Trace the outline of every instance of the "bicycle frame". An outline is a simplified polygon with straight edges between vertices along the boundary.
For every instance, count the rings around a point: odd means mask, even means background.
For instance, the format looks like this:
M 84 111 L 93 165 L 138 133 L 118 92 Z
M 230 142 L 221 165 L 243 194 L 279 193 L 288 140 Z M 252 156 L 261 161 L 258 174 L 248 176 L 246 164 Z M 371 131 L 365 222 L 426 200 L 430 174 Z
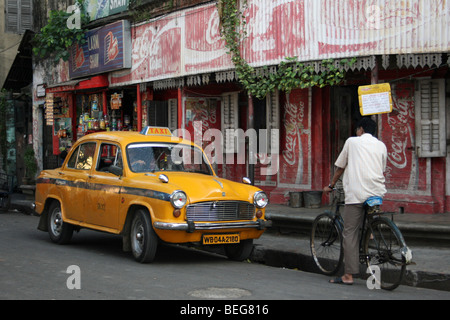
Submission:
M 393 290 L 400 284 L 406 270 L 406 265 L 411 264 L 412 252 L 407 246 L 400 231 L 393 221 L 393 215 L 390 219 L 380 210 L 381 198 L 373 199 L 370 206 L 364 205 L 362 221 L 359 230 L 359 256 L 361 264 L 367 265 L 367 270 L 374 275 L 378 272 L 376 278 L 370 278 L 378 283 L 382 289 Z M 317 216 L 313 223 L 311 238 L 311 252 L 316 265 L 324 274 L 333 275 L 341 269 L 344 257 L 342 243 L 344 228 L 344 220 L 340 211 L 344 203 L 335 196 L 330 209 Z
M 365 239 L 367 232 L 374 233 L 372 226 L 372 222 L 376 220 L 381 220 L 389 226 L 397 236 L 399 242 L 402 246 L 400 250 L 401 255 L 405 258 L 405 262 L 400 263 L 406 265 L 414 264 L 412 261 L 412 252 L 406 244 L 406 243 L 401 232 L 396 225 L 393 220 L 393 215 L 391 215 L 391 219 L 384 217 L 382 212 L 372 215 L 368 215 L 366 207 L 365 210 L 365 215 L 363 224 L 367 222 L 367 226 L 364 230 L 363 228 L 364 232 L 361 236 L 360 243 L 360 253 L 362 254 L 363 249 L 363 245 L 362 241 Z M 380 247 L 380 243 L 375 243 L 378 248 Z M 380 239 L 386 243 L 383 244 L 387 244 L 384 238 Z M 378 239 L 373 239 L 376 241 Z
M 365 264 L 367 257 L 364 253 L 364 246 L 363 242 L 366 237 L 366 235 L 369 231 L 372 235 L 374 232 L 371 226 L 372 222 L 376 219 L 383 219 L 396 233 L 399 239 L 398 240 L 404 245 L 401 249 L 401 253 L 405 258 L 405 265 L 413 264 L 412 259 L 412 252 L 407 246 L 402 234 L 393 220 L 393 214 L 391 214 L 391 219 L 387 218 L 384 219 L 380 216 L 385 216 L 386 214 L 380 211 L 372 214 L 368 214 L 368 205 L 364 205 L 364 214 L 362 224 L 360 230 L 359 241 L 360 263 Z M 332 207 L 336 208 L 335 212 L 330 212 L 334 214 L 334 222 L 343 233 L 344 227 L 344 221 L 339 209 L 345 205 L 343 202 L 337 202 L 333 201 Z M 375 244 L 379 247 L 381 245 L 378 243 Z
M 341 214 L 340 215 L 339 209 L 340 207 L 344 207 L 345 206 L 344 202 L 337 202 L 333 200 L 333 202 L 331 206 L 333 209 L 333 207 L 335 208 L 335 212 L 333 212 L 330 210 L 326 210 L 325 213 L 330 213 L 334 215 L 334 222 L 337 224 L 341 231 L 343 231 L 344 225 L 344 221 Z

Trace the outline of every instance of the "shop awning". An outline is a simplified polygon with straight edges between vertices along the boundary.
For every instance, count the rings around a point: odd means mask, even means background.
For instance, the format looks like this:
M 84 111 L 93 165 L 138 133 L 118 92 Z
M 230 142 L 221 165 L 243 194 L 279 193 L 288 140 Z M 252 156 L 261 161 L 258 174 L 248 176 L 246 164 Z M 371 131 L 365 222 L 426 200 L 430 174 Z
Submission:
M 20 92 L 22 88 L 26 87 L 33 82 L 32 57 L 32 49 L 31 40 L 35 33 L 27 29 L 22 37 L 16 56 L 13 63 L 10 68 L 7 76 L 4 82 L 3 87 L 4 89 L 13 91 L 14 92 Z
M 46 86 L 46 93 L 53 93 L 73 91 L 93 89 L 102 88 L 106 88 L 109 86 L 108 75 L 99 75 L 93 77 L 68 81 L 62 83 Z
M 81 80 L 72 80 L 74 81 L 69 81 L 52 85 L 47 86 L 46 89 L 46 93 L 52 93 L 61 92 L 72 91 L 76 90 L 76 87 L 80 81 Z

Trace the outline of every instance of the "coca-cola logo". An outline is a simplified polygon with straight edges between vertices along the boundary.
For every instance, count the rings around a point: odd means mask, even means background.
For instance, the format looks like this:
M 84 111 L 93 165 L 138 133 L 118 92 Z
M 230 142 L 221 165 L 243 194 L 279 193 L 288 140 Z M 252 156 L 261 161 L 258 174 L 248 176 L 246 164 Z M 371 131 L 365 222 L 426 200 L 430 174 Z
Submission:
M 74 66 L 73 70 L 76 70 L 82 67 L 85 61 L 84 53 L 83 48 L 76 44 L 75 49 L 75 53 Z
M 291 103 L 287 103 L 285 106 L 285 120 L 286 140 L 283 155 L 285 162 L 292 166 L 296 163 L 297 156 L 299 152 L 298 147 L 301 142 L 300 137 L 301 130 L 303 129 L 304 107 L 304 103 L 302 102 L 298 105 Z
M 115 37 L 111 31 L 105 36 L 105 48 L 106 52 L 105 57 L 105 62 L 103 63 L 107 64 L 109 62 L 110 62 L 116 58 L 119 52 L 119 49 L 117 37 Z
M 380 135 L 382 141 L 386 144 L 387 150 L 387 162 L 385 175 L 387 187 L 393 190 L 406 190 L 413 187 L 419 189 L 426 186 L 426 179 L 419 179 L 419 174 L 424 171 L 420 169 L 423 164 L 416 158 L 414 150 L 415 128 L 414 99 L 414 85 L 410 83 L 397 85 L 393 90 L 394 106 L 393 112 L 383 116 L 383 126 Z
M 213 45 L 219 42 L 222 43 L 223 41 L 222 36 L 220 32 L 220 21 L 219 17 L 218 12 L 214 10 L 210 16 L 207 25 L 205 39 L 208 44 Z
M 409 140 L 413 133 L 409 123 L 415 118 L 411 113 L 412 107 L 411 108 L 412 103 L 411 99 L 398 99 L 396 106 L 396 112 L 388 116 L 387 122 L 392 131 L 391 137 L 391 141 L 387 143 L 389 148 L 388 159 L 391 164 L 398 169 L 402 169 L 406 168 L 408 164 L 408 160 L 406 152 Z

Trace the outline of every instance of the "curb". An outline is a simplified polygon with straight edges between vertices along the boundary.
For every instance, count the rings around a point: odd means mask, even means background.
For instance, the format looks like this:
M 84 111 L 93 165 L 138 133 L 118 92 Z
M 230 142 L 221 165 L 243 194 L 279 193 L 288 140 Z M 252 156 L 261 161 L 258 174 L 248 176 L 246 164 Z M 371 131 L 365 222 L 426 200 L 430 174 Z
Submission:
M 413 239 L 417 240 L 424 239 L 431 240 L 429 239 L 446 241 L 450 240 L 450 223 L 445 224 L 435 223 L 428 223 L 412 222 L 406 221 L 403 216 L 400 221 L 399 214 L 394 214 L 394 221 L 406 239 Z M 324 208 L 320 209 L 315 209 L 308 212 L 301 212 L 298 214 L 293 214 L 290 212 L 284 212 L 272 210 L 266 212 L 266 219 L 273 221 L 273 228 L 279 227 L 280 228 L 285 228 L 299 230 L 309 230 L 316 216 L 324 212 Z
M 317 267 L 316 267 L 310 254 L 303 252 L 294 252 L 294 250 L 286 250 L 286 248 L 277 248 L 274 246 L 266 245 L 264 241 L 260 241 L 255 246 L 249 260 L 253 262 L 275 267 L 283 267 L 293 269 L 297 269 L 306 272 L 322 274 Z M 450 225 L 434 224 L 423 224 L 415 222 L 399 221 L 395 221 L 407 241 L 412 241 L 420 243 L 424 240 L 439 240 L 448 241 L 450 238 Z M 308 235 L 315 217 L 324 211 L 315 210 L 312 214 L 298 214 L 294 215 L 284 212 L 271 211 L 266 213 L 266 218 L 272 220 L 273 226 L 267 230 L 275 232 L 279 229 L 291 230 Z M 416 266 L 415 270 L 407 269 L 401 285 L 446 291 L 450 291 L 450 271 L 443 273 L 432 271 L 417 270 Z M 365 270 L 361 267 L 360 275 L 363 275 Z M 291 242 L 287 236 L 285 242 Z
M 285 251 L 269 248 L 265 248 L 264 245 L 255 245 L 249 260 L 254 263 L 258 263 L 274 267 L 293 269 L 297 269 L 304 272 L 322 274 L 318 270 L 313 261 L 312 257 L 304 254 Z M 401 284 L 407 286 L 438 290 L 445 291 L 450 291 L 450 274 L 445 274 L 426 271 L 415 271 L 406 269 L 406 273 Z M 362 266 L 359 274 L 364 275 L 364 267 Z

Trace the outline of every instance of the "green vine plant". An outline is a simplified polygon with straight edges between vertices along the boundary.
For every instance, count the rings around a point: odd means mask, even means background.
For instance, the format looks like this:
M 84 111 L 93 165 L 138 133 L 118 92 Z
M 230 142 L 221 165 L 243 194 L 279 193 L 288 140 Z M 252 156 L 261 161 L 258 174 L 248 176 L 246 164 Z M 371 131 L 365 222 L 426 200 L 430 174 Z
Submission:
M 268 93 L 273 92 L 277 89 L 288 93 L 296 88 L 307 88 L 316 86 L 321 88 L 329 85 L 331 86 L 339 84 L 345 78 L 345 72 L 340 70 L 335 64 L 332 59 L 322 60 L 322 66 L 325 71 L 317 73 L 312 65 L 306 65 L 300 62 L 297 57 L 288 57 L 278 65 L 276 73 L 268 73 L 268 66 L 263 67 L 264 72 L 259 73 L 241 56 L 241 46 L 247 35 L 245 30 L 246 24 L 246 18 L 242 12 L 238 9 L 239 0 L 218 0 L 217 6 L 220 19 L 220 25 L 223 37 L 235 68 L 238 79 L 250 95 L 262 100 Z M 350 59 L 343 59 L 338 62 L 342 66 L 351 66 L 356 62 L 356 58 Z M 244 0 L 243 7 L 247 5 L 246 0 Z
M 86 42 L 85 35 L 87 31 L 85 27 L 89 22 L 89 16 L 83 5 L 83 0 L 76 0 L 76 4 L 80 11 L 76 13 L 69 13 L 62 10 L 55 10 L 50 12 L 48 23 L 33 37 L 33 52 L 36 57 L 44 59 L 53 57 L 57 63 L 60 59 L 67 61 L 70 55 L 68 49 L 75 43 L 82 45 Z M 76 27 L 69 28 L 68 24 L 68 20 L 74 18 L 74 14 L 80 19 L 80 28 Z

